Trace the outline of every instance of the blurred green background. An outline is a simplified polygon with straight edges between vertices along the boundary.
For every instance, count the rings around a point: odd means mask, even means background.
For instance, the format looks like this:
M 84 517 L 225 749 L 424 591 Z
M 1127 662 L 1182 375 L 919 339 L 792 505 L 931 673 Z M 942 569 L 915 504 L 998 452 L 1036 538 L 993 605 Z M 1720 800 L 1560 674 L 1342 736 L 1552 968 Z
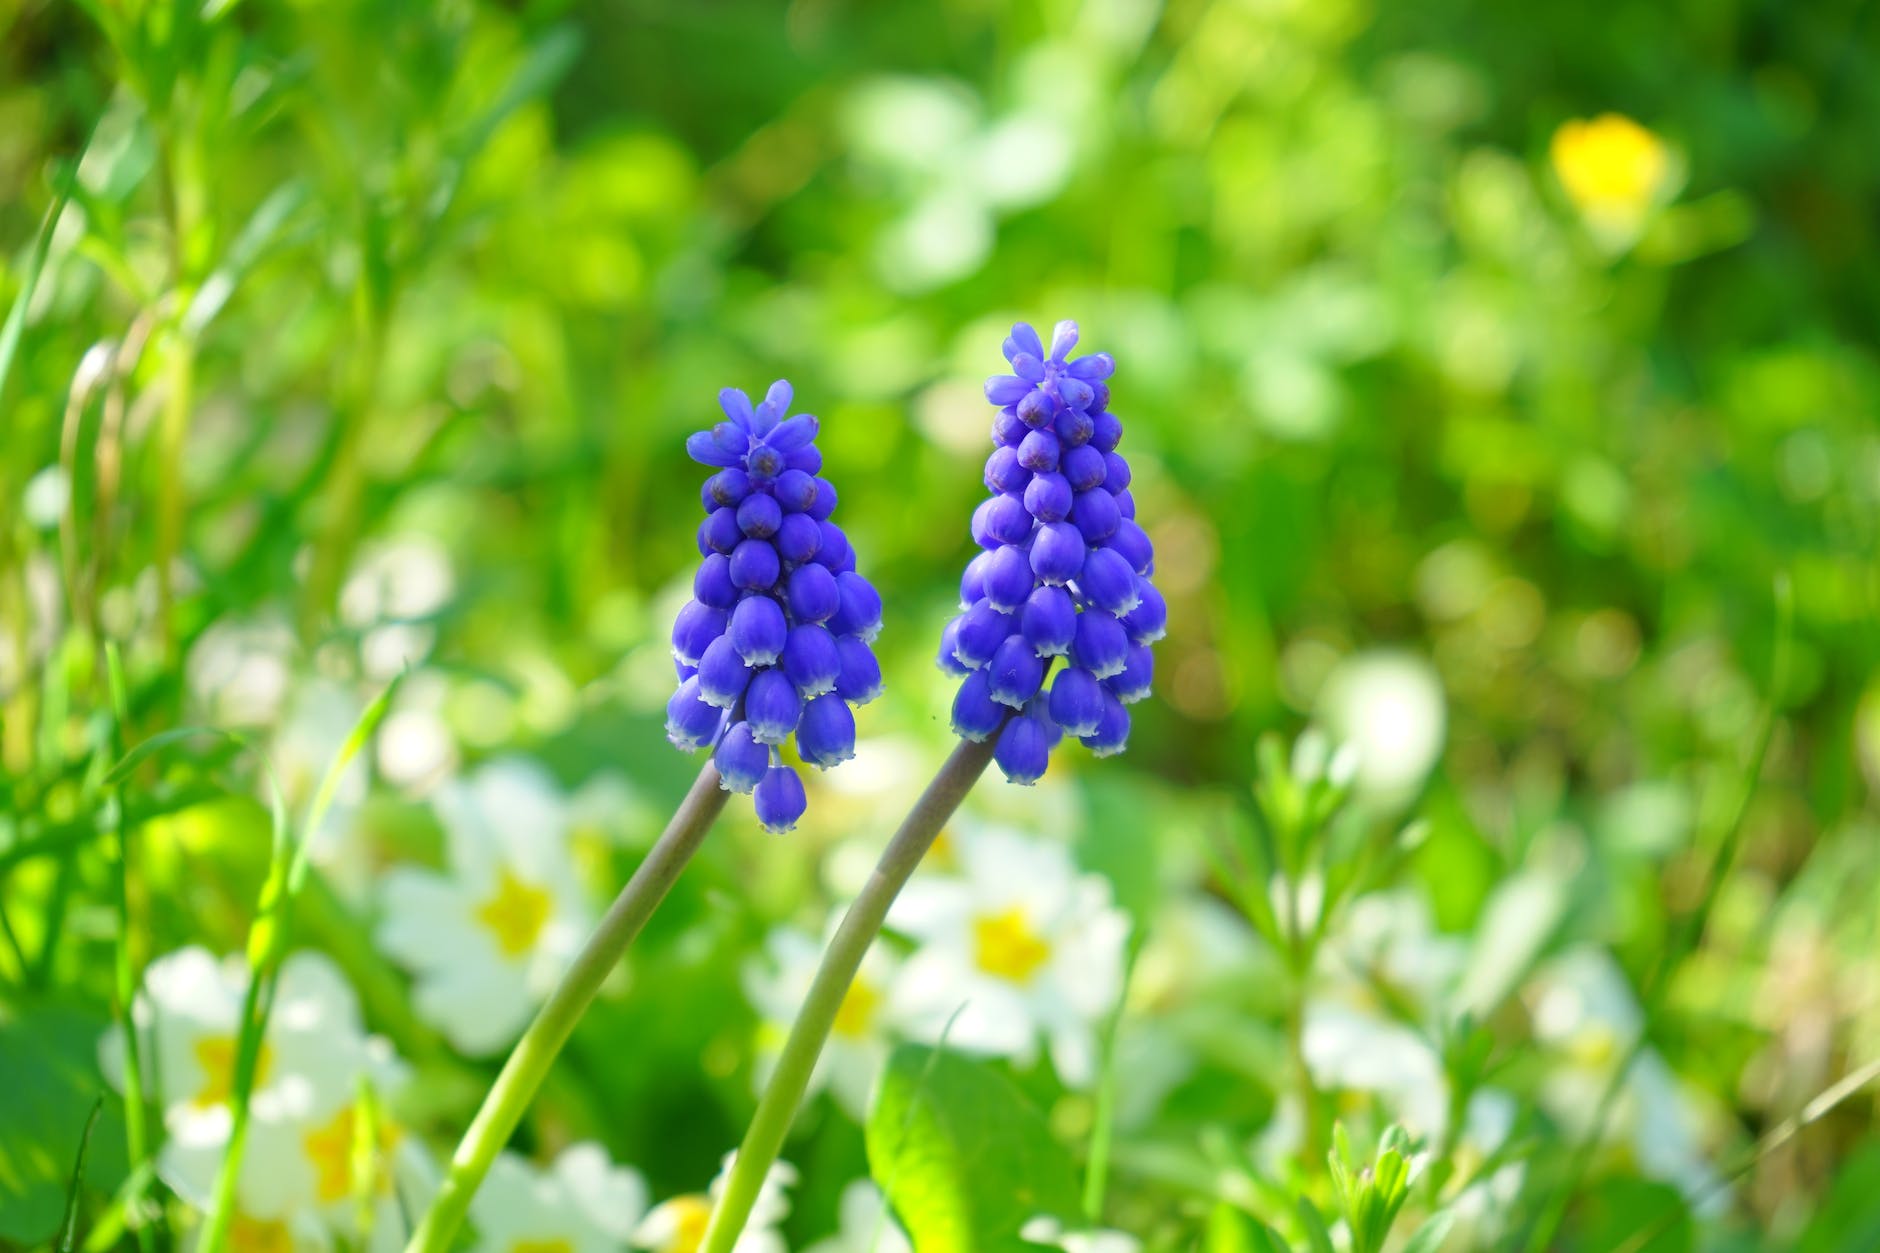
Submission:
M 642 843 L 691 770 L 661 739 L 668 626 L 690 576 L 699 478 L 681 443 L 714 418 L 716 390 L 788 377 L 815 414 L 844 526 L 887 603 L 886 698 L 864 712 L 857 781 L 815 781 L 801 848 L 880 830 L 946 746 L 947 683 L 930 662 L 964 560 L 990 415 L 979 390 L 1011 321 L 1079 320 L 1087 347 L 1116 355 L 1113 393 L 1172 624 L 1125 758 L 1061 753 L 1052 770 L 1179 863 L 1207 825 L 1240 820 L 1259 734 L 1317 723 L 1405 759 L 1373 809 L 1429 821 L 1409 868 L 1445 931 L 1471 931 L 1493 887 L 1540 858 L 1571 865 L 1570 934 L 1611 947 L 1636 984 L 1700 892 L 1766 707 L 1780 715 L 1737 859 L 1699 952 L 1676 973 L 1656 1046 L 1725 1111 L 1719 1143 L 1742 1149 L 1880 1046 L 1880 376 L 1873 345 L 1880 314 L 1880 53 L 1872 4 L 1630 0 L 1598 7 L 1293 0 L 844 3 L 13 3 L 0 7 L 0 300 L 22 319 L 0 401 L 1 847 L 74 821 L 105 698 L 97 642 L 126 650 L 136 737 L 188 722 L 279 727 L 309 675 L 362 699 L 410 658 L 403 750 L 380 748 L 364 819 L 394 849 L 428 838 L 398 791 L 503 750 L 535 752 L 571 786 L 611 767 L 643 798 Z M 736 982 L 735 953 L 816 889 L 808 860 L 739 819 L 655 926 L 644 991 L 662 1030 L 576 1064 L 605 1099 L 573 1115 L 662 1182 L 698 1182 L 747 1112 L 735 1024 L 693 1007 Z M 174 812 L 139 893 L 139 961 L 191 940 L 237 947 L 262 866 L 258 805 L 203 797 L 248 766 L 224 753 L 166 773 L 148 804 Z M 0 961 L 20 1000 L 108 1008 L 110 928 L 102 868 L 45 858 L 8 866 L 0 892 L 19 941 Z M 1852 1176 L 1877 1178 L 1869 1097 L 1759 1160 L 1734 1197 L 1736 1227 L 1793 1238 Z M 1409 685 L 1407 725 L 1337 695 L 1354 657 L 1391 660 Z M 1794 656 L 1780 691 L 1770 685 L 1780 579 L 1793 591 Z M 28 955 L 71 900 L 70 940 L 35 981 Z M 397 988 L 363 989 L 376 1028 L 396 1032 Z M 447 1129 L 476 1085 L 466 1075 L 434 1099 Z

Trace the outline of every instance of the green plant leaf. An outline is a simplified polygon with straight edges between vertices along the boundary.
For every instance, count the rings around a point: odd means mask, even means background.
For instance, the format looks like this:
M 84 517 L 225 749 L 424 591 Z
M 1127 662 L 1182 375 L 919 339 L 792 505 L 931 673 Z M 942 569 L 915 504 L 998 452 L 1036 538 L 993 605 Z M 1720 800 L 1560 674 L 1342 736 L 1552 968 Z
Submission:
M 1044 1118 L 1015 1085 L 986 1064 L 921 1045 L 904 1045 L 890 1056 L 865 1127 L 871 1174 L 890 1200 L 920 1253 L 1037 1253 L 1017 1234 L 1025 1222 L 1049 1214 L 1071 1226 L 1079 1223 L 1080 1199 L 1076 1173 L 1068 1154 L 1051 1136 Z
M 1211 1213 L 1202 1246 L 1202 1253 L 1290 1253 L 1285 1241 L 1265 1225 L 1226 1202 L 1219 1202 Z
M 106 1025 L 102 1017 L 69 1006 L 38 1005 L 15 1013 L 0 1009 L 0 1076 L 4 1076 L 7 1094 L 0 1101 L 0 1246 L 12 1242 L 29 1248 L 53 1244 L 78 1188 L 75 1173 L 91 1188 L 108 1193 L 117 1187 L 124 1175 L 122 1132 L 115 1109 L 108 1109 L 91 1141 L 92 1151 L 80 1156 L 81 1132 L 104 1087 L 95 1060 L 98 1040 Z
M 1400 1253 L 1438 1253 L 1454 1224 L 1456 1217 L 1454 1210 L 1444 1209 L 1433 1214 L 1410 1236 Z
M 1312 1202 L 1304 1197 L 1298 1197 L 1296 1211 L 1309 1246 L 1313 1253 L 1336 1253 L 1336 1247 L 1323 1218 Z

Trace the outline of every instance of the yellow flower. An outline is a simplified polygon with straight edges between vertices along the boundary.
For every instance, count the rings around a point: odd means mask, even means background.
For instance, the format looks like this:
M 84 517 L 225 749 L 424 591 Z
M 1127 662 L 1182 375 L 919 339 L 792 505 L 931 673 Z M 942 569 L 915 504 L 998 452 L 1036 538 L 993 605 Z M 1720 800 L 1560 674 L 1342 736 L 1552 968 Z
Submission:
M 1671 157 L 1662 139 L 1630 118 L 1609 113 L 1590 120 L 1572 120 L 1562 124 L 1551 141 L 1551 161 L 1562 186 L 1581 214 L 1595 227 L 1633 232 L 1666 189 L 1671 172 Z

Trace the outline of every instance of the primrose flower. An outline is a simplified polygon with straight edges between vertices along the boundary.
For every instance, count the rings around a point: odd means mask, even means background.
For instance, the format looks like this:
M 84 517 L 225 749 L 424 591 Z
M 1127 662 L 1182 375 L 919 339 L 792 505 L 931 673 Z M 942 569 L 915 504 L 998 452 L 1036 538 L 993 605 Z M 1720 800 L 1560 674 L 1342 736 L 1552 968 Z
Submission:
M 620 1253 L 647 1211 L 648 1186 L 636 1170 L 615 1165 L 599 1143 L 585 1142 L 569 1146 L 546 1170 L 509 1151 L 499 1155 L 470 1206 L 478 1235 L 472 1253 L 515 1253 L 518 1249 L 560 1253 Z
M 1061 1079 L 1075 1087 L 1094 1079 L 1096 1026 L 1120 997 L 1128 918 L 1114 906 L 1109 882 L 1100 875 L 1080 872 L 1064 845 L 994 831 L 955 837 L 959 875 L 917 875 L 893 905 L 887 925 L 919 943 L 896 978 L 891 1009 L 912 1034 L 972 1051 L 1031 1061 L 1043 1035 Z
M 814 444 L 819 421 L 808 413 L 785 417 L 793 396 L 790 384 L 779 379 L 756 407 L 742 390 L 727 388 L 718 397 L 728 420 L 687 439 L 691 458 L 718 470 L 705 482 L 694 597 L 679 613 L 670 638 L 680 683 L 668 706 L 668 739 L 684 752 L 710 745 L 725 789 L 753 795 L 758 818 L 770 832 L 789 832 L 807 808 L 801 776 L 782 760 L 781 748 L 793 738 L 800 760 L 826 770 L 854 756 L 856 731 L 852 707 L 873 700 L 882 680 L 870 644 L 880 629 L 882 608 L 879 594 L 857 571 L 854 553 L 841 529 L 829 520 L 838 500 L 832 484 L 817 475 L 823 461 Z
M 401 1088 L 408 1074 L 385 1041 L 364 1034 L 356 996 L 336 966 L 320 953 L 300 951 L 287 958 L 260 1051 L 246 1150 L 236 1188 L 232 1247 L 259 1250 L 326 1247 L 334 1234 L 360 1235 L 360 1198 L 370 1198 L 368 1249 L 397 1248 L 404 1230 L 398 1199 L 421 1201 L 431 1189 L 431 1167 L 416 1139 L 405 1136 L 379 1100 Z M 157 1173 L 180 1198 L 199 1209 L 208 1210 L 231 1126 L 230 1102 L 241 1005 L 250 971 L 239 957 L 221 959 L 193 946 L 153 960 L 132 1008 L 143 1060 L 163 1107 L 166 1138 L 157 1162 Z M 100 1041 L 100 1063 L 107 1080 L 122 1090 L 126 1050 L 122 1032 L 113 1026 Z M 361 1160 L 360 1118 L 370 1119 L 375 1151 Z
M 735 1151 L 725 1156 L 723 1167 L 706 1194 L 686 1194 L 658 1204 L 641 1220 L 632 1236 L 633 1246 L 656 1253 L 696 1253 L 702 1244 L 715 1205 L 722 1192 L 736 1155 Z M 788 1162 L 776 1161 L 770 1166 L 747 1222 L 734 1247 L 734 1253 L 786 1253 L 787 1245 L 778 1229 L 789 1214 L 790 1203 L 785 1191 L 796 1183 L 798 1173 Z
M 439 789 L 434 802 L 447 839 L 448 873 L 401 865 L 383 876 L 378 947 L 416 976 L 414 1008 L 460 1051 L 484 1056 L 512 1043 L 567 968 L 590 929 L 591 913 L 569 845 L 576 817 L 543 767 L 521 759 L 504 759 L 485 764 L 467 780 L 451 781 Z
M 1123 750 L 1131 722 L 1125 705 L 1149 695 L 1154 667 L 1149 646 L 1166 632 L 1166 604 L 1149 579 L 1154 564 L 1151 541 L 1136 520 L 1129 464 L 1116 450 L 1123 428 L 1108 406 L 1113 359 L 1104 353 L 1069 359 L 1079 334 L 1075 322 L 1058 322 L 1048 350 L 1030 324 L 1016 324 L 1002 348 L 1015 373 L 989 378 L 984 393 L 999 410 L 991 430 L 995 448 L 984 468 L 989 497 L 974 512 L 971 531 L 982 552 L 968 564 L 961 582 L 961 614 L 944 628 L 939 664 L 963 678 L 953 706 L 952 729 L 970 741 L 998 735 L 995 758 L 1009 780 L 1026 785 L 1043 776 L 1051 750 L 1069 733 L 1101 757 Z

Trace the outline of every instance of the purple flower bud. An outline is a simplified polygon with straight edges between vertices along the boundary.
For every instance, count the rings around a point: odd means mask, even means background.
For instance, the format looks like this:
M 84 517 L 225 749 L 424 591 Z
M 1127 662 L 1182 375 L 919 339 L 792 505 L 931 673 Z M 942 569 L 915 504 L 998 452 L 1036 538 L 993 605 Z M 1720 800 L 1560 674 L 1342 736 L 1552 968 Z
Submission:
M 1043 429 L 1027 434 L 1017 450 L 1017 457 L 1021 466 L 1036 473 L 1052 472 L 1058 468 L 1060 445 L 1056 435 Z
M 786 578 L 786 597 L 791 616 L 795 621 L 819 623 L 829 620 L 839 607 L 838 577 L 822 564 L 812 563 L 796 567 Z
M 983 582 L 983 596 L 997 611 L 1009 613 L 1019 610 L 1034 587 L 1033 575 L 1027 554 L 1022 548 L 1005 546 L 988 553 Z
M 725 632 L 728 617 L 725 611 L 694 600 L 689 602 L 682 608 L 675 621 L 671 637 L 672 652 L 677 661 L 696 665 L 707 647 Z
M 720 786 L 731 793 L 750 794 L 768 771 L 770 751 L 755 740 L 749 722 L 739 721 L 728 729 L 713 754 L 713 761 L 720 775 Z
M 819 477 L 815 481 L 816 492 L 813 503 L 807 510 L 811 517 L 820 522 L 830 518 L 837 504 L 837 494 L 832 484 L 827 480 Z
M 866 642 L 872 641 L 879 632 L 882 621 L 882 602 L 879 594 L 868 580 L 850 570 L 837 576 L 839 608 L 830 621 L 831 629 L 839 634 L 856 636 Z
M 785 742 L 795 729 L 801 715 L 802 701 L 792 683 L 778 668 L 759 670 L 751 680 L 746 694 L 745 713 L 753 734 L 761 743 L 779 745 Z
M 1153 675 L 1153 653 L 1146 644 L 1133 644 L 1127 652 L 1125 668 L 1104 683 L 1121 702 L 1128 704 L 1144 699 L 1151 694 Z
M 1123 617 L 1122 621 L 1132 642 L 1138 644 L 1150 644 L 1166 636 L 1167 608 L 1163 595 L 1145 578 L 1139 578 L 1137 585 L 1139 603 Z
M 755 408 L 751 423 L 752 434 L 763 436 L 773 429 L 786 414 L 792 402 L 794 394 L 792 385 L 786 380 L 779 379 L 773 382 L 767 390 L 764 401 Z
M 1032 473 L 1019 464 L 1017 452 L 1013 448 L 999 447 L 991 454 L 986 463 L 984 481 L 987 488 L 994 493 L 1007 492 L 1024 492 Z
M 986 518 L 986 533 L 990 539 L 1000 544 L 1019 544 L 1024 542 L 1032 532 L 1033 520 L 1020 495 L 1002 494 L 989 500 Z
M 1079 588 L 1091 606 L 1117 616 L 1127 613 L 1136 607 L 1140 601 L 1137 576 L 1123 557 L 1115 549 L 1097 548 L 1088 552 L 1078 582 Z
M 699 698 L 722 709 L 731 709 L 744 694 L 751 677 L 751 672 L 727 634 L 715 640 L 704 651 L 698 662 Z
M 821 544 L 821 531 L 817 522 L 805 513 L 791 513 L 784 516 L 773 542 L 782 560 L 791 564 L 801 564 L 808 561 L 815 555 Z
M 1090 416 L 1081 408 L 1067 407 L 1056 417 L 1054 429 L 1063 449 L 1072 449 L 1087 444 L 1094 432 L 1094 423 Z
M 756 421 L 752 404 L 747 394 L 741 389 L 728 387 L 721 390 L 718 396 L 721 408 L 728 419 L 740 429 L 747 432 L 754 431 Z
M 1010 711 L 993 700 L 988 693 L 987 677 L 984 671 L 976 671 L 966 676 L 956 694 L 952 709 L 951 726 L 956 735 L 975 742 L 983 741 L 996 732 Z
M 744 535 L 753 539 L 766 540 L 775 534 L 782 520 L 783 511 L 777 500 L 769 494 L 755 493 L 746 497 L 738 507 L 737 520 Z
M 984 392 L 987 399 L 992 404 L 999 406 L 1017 403 L 1031 391 L 1031 384 L 1021 378 L 1011 375 L 999 375 L 990 377 L 986 380 Z
M 1010 718 L 1001 732 L 994 753 L 995 760 L 1009 782 L 1028 786 L 1035 783 L 1045 772 L 1052 746 L 1047 731 L 1038 719 L 1026 715 Z
M 819 473 L 823 465 L 823 455 L 812 445 L 789 453 L 784 457 L 786 469 L 798 471 L 814 476 Z
M 1087 445 L 1066 451 L 1061 460 L 1061 469 L 1074 490 L 1081 492 L 1090 490 L 1104 484 L 1106 469 L 1103 454 L 1094 448 Z
M 1115 491 L 1115 495 L 1120 514 L 1124 518 L 1133 520 L 1136 516 L 1136 507 L 1132 492 L 1127 490 Z
M 1059 391 L 1064 403 L 1076 409 L 1088 409 L 1094 398 L 1094 390 L 1090 384 L 1073 376 L 1066 375 L 1057 380 Z
M 1119 454 L 1112 451 L 1103 454 L 1106 471 L 1103 485 L 1112 492 L 1122 492 L 1129 487 L 1132 477 L 1132 473 L 1127 461 Z
M 1061 656 L 1068 651 L 1075 632 L 1077 613 L 1072 597 L 1063 587 L 1042 586 L 1032 592 L 1021 612 L 1020 627 L 1022 634 L 1039 657 Z
M 730 507 L 722 507 L 710 514 L 700 529 L 705 547 L 711 551 L 727 555 L 733 552 L 744 538 L 737 521 L 736 510 Z
M 992 429 L 992 439 L 995 445 L 1015 449 L 1029 428 L 1013 408 L 1008 407 L 999 411 L 994 419 Z
M 940 644 L 936 660 L 937 666 L 945 673 L 955 676 L 963 676 L 971 672 L 971 668 L 960 661 L 956 655 L 958 644 L 958 634 L 965 617 L 963 613 L 949 620 L 942 629 Z
M 1046 355 L 1043 343 L 1036 330 L 1029 323 L 1019 322 L 1013 326 L 1008 342 L 1014 346 L 1015 352 L 1021 352 L 1037 358 L 1042 358 Z M 1008 359 L 1016 353 L 1008 352 Z
M 1130 715 L 1114 695 L 1106 691 L 1104 695 L 1104 708 L 1098 727 L 1092 734 L 1080 737 L 1080 741 L 1098 758 L 1122 752 L 1126 746 L 1130 729 Z
M 853 713 L 841 697 L 832 693 L 819 696 L 806 704 L 797 731 L 797 745 L 803 760 L 821 769 L 828 769 L 855 757 L 856 727 Z
M 1062 473 L 1051 472 L 1034 475 L 1024 493 L 1024 502 L 1029 513 L 1040 522 L 1055 522 L 1064 520 L 1073 508 L 1073 493 L 1069 483 Z
M 835 689 L 842 666 L 842 660 L 836 637 L 824 626 L 809 622 L 800 622 L 790 628 L 781 656 L 781 668 L 802 697 L 812 698 Z
M 746 663 L 754 667 L 773 664 L 782 653 L 788 629 L 782 607 L 768 595 L 752 595 L 741 600 L 731 614 L 729 632 L 733 645 Z
M 1049 711 L 1052 718 L 1065 733 L 1074 736 L 1092 735 L 1098 728 L 1103 709 L 1103 689 L 1101 684 L 1089 671 L 1070 666 L 1060 671 L 1053 680 L 1049 698 Z
M 882 691 L 882 679 L 879 664 L 868 644 L 853 636 L 843 636 L 836 639 L 840 665 L 835 691 L 845 700 L 857 705 L 866 704 L 874 700 Z
M 1083 566 L 1086 547 L 1081 535 L 1074 526 L 1064 522 L 1041 524 L 1030 554 L 1031 567 L 1040 580 L 1049 585 L 1061 585 L 1076 578 Z
M 729 467 L 708 478 L 704 490 L 704 501 L 708 510 L 721 506 L 736 506 L 749 495 L 751 488 L 749 476 L 740 468 Z
M 995 701 L 1013 708 L 1022 708 L 1039 690 L 1044 671 L 1044 665 L 1022 634 L 1014 633 L 1006 638 L 996 650 L 985 671 L 988 676 L 988 695 Z
M 739 592 L 731 579 L 728 558 L 718 552 L 705 555 L 694 577 L 694 595 L 696 600 L 711 607 L 728 610 L 736 604 Z
M 681 682 L 667 706 L 667 735 L 670 742 L 683 751 L 693 751 L 709 742 L 716 733 L 723 717 L 723 711 L 699 699 L 699 684 L 696 677 L 688 677 Z
M 801 469 L 786 469 L 778 477 L 772 489 L 782 511 L 790 513 L 803 513 L 811 511 L 816 502 L 818 479 Z
M 1122 555 L 1133 570 L 1139 574 L 1148 574 L 1153 561 L 1153 546 L 1148 536 L 1139 525 L 1132 520 L 1125 518 L 1120 520 L 1114 533 L 1103 542 L 1105 547 L 1113 549 Z
M 819 420 L 811 414 L 799 414 L 784 420 L 764 436 L 764 442 L 770 447 L 785 454 L 807 446 L 813 442 L 819 431 Z
M 697 433 L 687 438 L 686 449 L 689 456 L 702 464 L 719 467 L 728 467 L 738 464 L 744 457 L 749 445 L 748 433 L 731 423 L 720 423 L 708 431 Z
M 785 834 L 792 830 L 806 811 L 807 803 L 802 781 L 795 770 L 789 766 L 777 765 L 771 767 L 757 786 L 754 795 L 754 809 L 762 827 L 771 834 Z
M 819 521 L 820 543 L 814 561 L 834 573 L 853 566 L 853 554 L 844 532 L 831 521 Z
M 1069 654 L 1074 664 L 1091 672 L 1094 677 L 1101 679 L 1121 672 L 1126 663 L 1128 640 L 1125 629 L 1120 621 L 1104 612 L 1087 611 L 1079 614 L 1073 643 Z
M 1057 363 L 1063 363 L 1071 349 L 1075 347 L 1079 337 L 1079 326 L 1074 320 L 1065 319 L 1055 324 L 1050 345 L 1050 360 Z
M 1053 421 L 1054 407 L 1049 397 L 1041 390 L 1033 390 L 1017 403 L 1014 412 L 1020 423 L 1027 429 L 1038 429 L 1049 425 Z
M 1106 488 L 1099 487 L 1077 495 L 1071 510 L 1071 518 L 1088 544 L 1095 544 L 1114 533 L 1122 519 L 1114 497 Z
M 768 541 L 746 538 L 731 553 L 730 572 L 733 581 L 738 587 L 755 591 L 766 591 L 776 583 L 781 569 L 780 561 L 774 548 Z
M 955 642 L 954 655 L 961 664 L 976 670 L 986 664 L 1011 631 L 1013 620 L 1011 615 L 997 610 L 986 600 L 980 600 L 960 617 Z
M 1093 413 L 1094 430 L 1089 444 L 1102 452 L 1110 452 L 1116 447 L 1121 438 L 1122 430 L 1120 419 L 1107 412 Z
M 1001 550 L 987 550 L 976 554 L 968 563 L 962 574 L 960 585 L 960 600 L 963 609 L 984 596 L 984 582 L 986 573 L 996 552 Z
M 785 468 L 784 454 L 778 450 L 765 446 L 754 447 L 743 460 L 755 484 L 771 483 Z

